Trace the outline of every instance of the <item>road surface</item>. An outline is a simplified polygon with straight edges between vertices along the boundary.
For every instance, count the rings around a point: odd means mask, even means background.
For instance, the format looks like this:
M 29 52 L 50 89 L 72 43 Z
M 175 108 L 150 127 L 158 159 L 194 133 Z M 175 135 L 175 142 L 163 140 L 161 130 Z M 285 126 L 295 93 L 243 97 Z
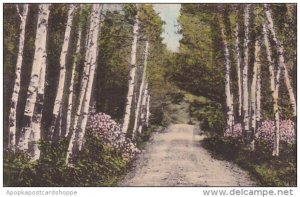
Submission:
M 194 125 L 182 124 L 172 124 L 166 131 L 158 133 L 154 133 L 151 140 L 148 143 L 144 151 L 139 156 L 133 165 L 133 168 L 119 184 L 119 186 L 254 186 L 255 184 L 249 177 L 249 175 L 234 164 L 212 158 L 211 154 L 207 150 L 203 148 L 199 142 L 205 136 L 196 135 L 194 129 Z

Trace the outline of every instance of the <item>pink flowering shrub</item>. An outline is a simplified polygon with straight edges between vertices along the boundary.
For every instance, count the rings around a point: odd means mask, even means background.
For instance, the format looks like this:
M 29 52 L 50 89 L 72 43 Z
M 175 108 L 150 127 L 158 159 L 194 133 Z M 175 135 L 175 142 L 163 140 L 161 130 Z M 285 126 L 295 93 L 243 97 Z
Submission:
M 280 140 L 291 144 L 294 144 L 296 139 L 295 127 L 295 123 L 293 121 L 289 120 L 281 120 L 280 123 Z M 275 130 L 275 126 L 274 121 L 268 120 L 264 121 L 263 121 L 261 125 L 258 129 L 257 132 L 259 132 L 260 136 L 261 139 L 271 144 L 273 143 L 275 134 L 274 135 Z
M 242 137 L 242 127 L 241 123 L 238 123 L 234 125 L 232 131 L 229 130 L 229 128 L 226 129 L 224 133 L 224 137 L 230 137 L 237 138 Z
M 93 114 L 89 116 L 87 127 L 88 132 L 100 139 L 106 145 L 110 147 L 118 153 L 120 153 L 124 159 L 132 159 L 139 151 L 139 149 L 134 145 L 130 139 L 126 137 L 124 133 L 121 130 L 121 125 L 116 122 L 108 115 L 100 112 L 100 113 Z
M 296 139 L 295 127 L 295 123 L 293 121 L 289 120 L 281 120 L 280 123 L 280 140 L 291 144 L 294 144 Z M 259 134 L 259 140 L 265 141 L 266 142 L 271 145 L 273 145 L 275 128 L 274 121 L 270 120 L 266 120 L 261 123 L 261 124 L 257 131 Z M 224 136 L 226 137 L 241 138 L 242 136 L 242 127 L 241 123 L 238 123 L 233 126 L 233 130 L 231 131 L 227 128 L 225 131 Z

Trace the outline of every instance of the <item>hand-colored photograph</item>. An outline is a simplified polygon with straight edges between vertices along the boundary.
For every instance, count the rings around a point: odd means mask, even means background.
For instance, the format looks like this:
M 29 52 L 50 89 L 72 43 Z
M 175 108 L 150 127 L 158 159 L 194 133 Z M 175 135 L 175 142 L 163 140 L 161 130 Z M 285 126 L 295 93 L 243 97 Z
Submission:
M 136 3 L 93 4 L 84 3 L 3 3 L 3 156 L 3 187 L 170 187 L 297 187 L 297 145 L 296 140 L 297 120 L 297 4 L 211 3 L 170 4 Z

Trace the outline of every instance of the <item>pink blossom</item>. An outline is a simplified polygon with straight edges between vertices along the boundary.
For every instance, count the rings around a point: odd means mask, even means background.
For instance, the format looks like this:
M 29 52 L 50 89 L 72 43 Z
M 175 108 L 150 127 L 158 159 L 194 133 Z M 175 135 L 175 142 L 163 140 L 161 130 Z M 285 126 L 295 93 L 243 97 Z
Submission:
M 128 138 L 125 135 L 121 130 L 121 126 L 116 122 L 108 115 L 100 112 L 100 113 L 93 114 L 89 116 L 89 118 L 87 128 L 88 132 L 91 132 L 91 134 L 102 140 L 103 143 L 122 155 L 124 157 L 122 158 L 130 159 L 134 157 L 139 151 L 139 150 L 133 142 Z
M 273 144 L 275 135 L 275 128 L 274 121 L 272 120 L 266 120 L 262 122 L 257 130 L 258 134 L 259 134 L 258 139 L 266 142 L 271 145 Z M 291 144 L 294 144 L 296 139 L 295 127 L 295 123 L 293 121 L 289 120 L 281 120 L 280 123 L 280 140 Z M 233 128 L 231 132 L 227 127 L 224 133 L 225 138 L 226 137 L 241 138 L 242 136 L 242 127 L 241 123 L 238 123 L 233 126 Z

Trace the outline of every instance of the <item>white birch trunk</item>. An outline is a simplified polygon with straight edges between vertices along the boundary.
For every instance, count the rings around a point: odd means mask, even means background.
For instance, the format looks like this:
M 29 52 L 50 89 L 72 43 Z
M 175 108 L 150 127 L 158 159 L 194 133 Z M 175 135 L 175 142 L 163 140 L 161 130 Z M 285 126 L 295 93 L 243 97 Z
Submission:
M 139 26 L 138 13 L 135 17 L 135 19 L 133 29 L 133 37 L 131 55 L 131 60 L 129 76 L 128 83 L 128 89 L 126 105 L 123 123 L 122 128 L 122 132 L 125 133 L 127 132 L 129 124 L 130 118 L 130 114 L 132 105 L 134 90 L 135 81 L 136 69 L 136 56 L 137 48 L 138 30 Z
M 40 73 L 40 77 L 38 86 L 36 104 L 34 110 L 34 112 L 32 118 L 31 127 L 30 142 L 31 146 L 29 146 L 29 149 L 31 149 L 30 153 L 32 157 L 33 161 L 39 159 L 40 153 L 40 151 L 38 147 L 38 143 L 41 138 L 41 134 L 42 130 L 41 131 L 42 124 L 41 119 L 42 121 L 42 113 L 44 102 L 44 88 L 45 84 L 46 68 L 46 58 L 47 54 L 45 53 L 43 57 L 43 64 L 42 62 L 43 67 L 41 69 Z
M 242 91 L 241 74 L 241 68 L 242 60 L 240 50 L 239 29 L 239 25 L 240 24 L 236 23 L 235 33 L 236 39 L 235 45 L 236 49 L 236 53 L 237 65 L 236 63 L 237 68 L 238 86 L 238 114 L 241 118 L 242 114 Z
M 257 77 L 256 94 L 256 126 L 258 129 L 259 125 L 261 118 L 261 62 L 259 57 L 258 55 L 257 70 Z M 260 47 L 259 45 L 259 49 L 260 51 Z
M 144 65 L 143 70 L 142 81 L 139 89 L 138 98 L 137 106 L 135 112 L 135 119 L 133 131 L 133 139 L 135 136 L 138 125 L 139 114 L 140 114 L 142 110 L 141 109 L 141 104 L 142 96 L 145 97 L 148 95 L 142 95 L 145 84 L 146 79 L 147 65 L 148 50 L 149 46 L 149 42 L 147 41 L 146 43 L 144 57 Z
M 66 73 L 66 63 L 69 45 L 70 41 L 70 37 L 72 28 L 73 20 L 74 16 L 75 4 L 70 4 L 70 7 L 68 13 L 68 18 L 65 31 L 63 44 L 60 56 L 60 73 L 58 85 L 53 110 L 52 118 L 52 122 L 50 128 L 50 136 L 53 136 L 58 116 L 61 110 L 62 104 L 63 95 L 65 83 Z
M 260 63 L 259 56 L 260 51 L 258 41 L 256 41 L 255 44 L 255 60 L 253 68 L 253 72 L 251 88 L 251 120 L 252 136 L 250 148 L 253 150 L 255 149 L 255 140 L 256 132 L 257 124 L 256 126 L 257 116 L 257 84 L 258 72 L 258 68 Z
M 147 100 L 146 111 L 146 126 L 149 127 L 149 118 L 151 113 L 150 112 L 150 95 L 148 90 Z
M 279 120 L 280 122 L 279 114 L 278 99 L 280 79 L 281 69 L 279 68 L 277 69 L 276 78 L 275 77 L 275 64 L 272 58 L 270 43 L 267 31 L 266 24 L 263 24 L 263 29 L 264 43 L 266 48 L 267 58 L 269 63 L 270 81 L 270 88 L 272 93 L 273 103 L 273 107 L 275 123 L 275 134 L 273 150 L 273 155 L 278 157 L 279 153 L 280 131 L 279 126 Z
M 73 96 L 75 83 L 74 82 L 75 75 L 76 71 L 76 67 L 78 63 L 78 57 L 77 57 L 80 53 L 81 43 L 82 31 L 80 28 L 78 31 L 78 35 L 76 48 L 76 52 L 75 59 L 73 63 L 71 81 L 69 88 L 68 103 L 67 115 L 66 120 L 66 130 L 65 137 L 67 137 L 69 135 L 71 123 L 72 114 L 73 104 Z
M 78 101 L 79 101 L 78 105 L 76 109 L 76 114 L 75 112 L 73 123 L 71 127 L 70 125 L 69 133 L 70 131 L 72 135 L 71 137 L 71 141 L 74 140 L 75 136 L 75 132 L 77 128 L 79 119 L 81 114 L 82 107 L 83 101 L 85 94 L 88 81 L 88 79 L 90 68 L 90 64 L 86 64 L 88 63 L 85 61 L 84 62 L 83 76 L 82 79 L 81 84 Z M 91 26 L 92 22 L 92 19 L 96 16 L 92 16 L 93 12 L 90 14 L 89 29 L 87 36 L 86 34 L 85 43 L 85 60 L 87 60 L 89 58 L 90 54 L 89 49 L 90 51 L 90 46 L 91 42 L 90 38 L 92 35 L 94 31 L 93 32 L 93 27 Z M 71 145 L 69 143 L 69 149 Z M 69 153 L 68 152 L 67 157 L 69 156 Z M 69 150 L 67 151 L 72 151 L 70 150 Z
M 233 122 L 234 124 L 233 107 L 233 100 L 230 87 L 230 73 L 231 69 L 230 60 L 230 56 L 228 47 L 227 38 L 226 36 L 223 28 L 221 24 L 221 32 L 224 46 L 225 58 L 225 93 L 226 97 L 227 115 L 227 126 L 232 132 Z
M 25 39 L 25 33 L 26 25 L 28 10 L 28 4 L 24 4 L 22 13 L 20 13 L 18 6 L 19 6 L 17 3 L 16 7 L 21 20 L 20 27 L 20 31 L 18 49 L 17 62 L 15 68 L 15 80 L 12 97 L 11 102 L 9 118 L 9 148 L 13 151 L 15 150 L 16 140 L 16 117 L 17 107 L 20 89 L 21 79 L 21 72 L 23 59 L 23 55 Z
M 250 17 L 249 12 L 250 8 L 250 4 L 246 4 L 245 9 L 244 23 L 245 27 L 244 49 L 244 57 L 243 72 L 242 81 L 243 81 L 242 85 L 243 99 L 243 128 L 244 136 L 247 143 L 249 142 L 249 133 L 250 125 L 249 127 L 250 122 L 249 117 L 249 100 L 248 81 L 248 71 L 249 51 L 249 19 Z
M 35 43 L 35 50 L 30 82 L 27 92 L 27 99 L 26 101 L 21 134 L 18 146 L 20 150 L 27 150 L 29 141 L 30 135 L 33 136 L 33 142 L 35 147 L 37 147 L 35 143 L 39 140 L 40 132 L 41 105 L 43 101 L 44 82 L 45 78 L 46 60 L 47 53 L 46 52 L 46 47 L 47 33 L 48 21 L 50 10 L 49 11 L 50 4 L 40 4 L 39 7 L 37 27 Z M 36 149 L 33 153 L 33 159 L 37 159 L 40 155 Z
M 140 118 L 140 122 L 141 122 L 139 126 L 139 133 L 142 133 L 142 129 L 144 125 L 145 127 L 146 123 L 146 106 L 147 102 L 148 88 L 148 83 L 146 83 L 144 89 L 142 97 L 141 108 Z
M 268 4 L 264 4 L 265 10 L 265 14 L 268 22 L 267 26 L 269 30 L 276 45 L 276 49 L 278 54 L 279 62 L 280 69 L 282 70 L 284 78 L 284 81 L 287 88 L 290 100 L 290 103 L 292 107 L 293 111 L 293 116 L 296 117 L 296 113 L 297 113 L 295 96 L 293 90 L 290 80 L 290 79 L 287 67 L 285 62 L 284 55 L 284 49 L 282 44 L 277 37 L 274 26 L 273 18 L 272 17 L 270 8 Z
M 79 102 L 77 107 L 76 112 L 74 116 L 74 120 L 71 129 L 71 134 L 72 132 L 71 138 L 69 143 L 66 161 L 67 164 L 69 162 L 69 158 L 72 156 L 73 148 L 75 144 L 76 140 L 75 141 L 76 135 L 76 131 L 81 113 L 82 111 L 82 107 L 85 94 L 87 86 L 89 73 L 90 69 L 90 64 L 87 64 L 87 61 L 85 61 L 84 66 L 83 77 L 82 79 L 81 86 L 79 94 L 79 99 L 78 97 Z M 90 51 L 90 40 L 87 40 L 86 45 L 85 60 L 89 59 L 90 54 L 89 49 Z M 91 37 L 90 34 L 94 33 L 93 32 L 90 27 L 89 35 L 86 37 Z M 93 17 L 92 15 L 94 14 L 92 13 L 91 18 L 91 22 Z
M 272 155 L 275 156 L 279 156 L 280 150 L 279 152 L 280 142 L 280 124 L 279 107 L 278 103 L 279 93 L 279 87 L 280 83 L 281 69 L 278 69 L 276 74 L 275 83 L 275 89 L 273 99 L 274 101 L 273 108 L 275 115 L 275 141 L 273 149 L 273 151 Z
M 88 112 L 89 108 L 94 77 L 96 69 L 97 58 L 98 46 L 98 37 L 100 29 L 100 16 L 102 5 L 100 4 L 93 4 L 92 12 L 90 20 L 90 34 L 88 43 L 88 47 L 86 52 L 85 71 L 80 93 L 80 101 L 75 118 L 73 129 L 73 131 L 69 145 L 68 150 L 66 162 L 68 163 L 70 158 L 75 157 L 81 149 L 85 132 L 86 124 L 87 124 Z M 79 118 L 81 114 L 81 108 L 83 108 L 82 121 L 77 130 L 76 130 Z

